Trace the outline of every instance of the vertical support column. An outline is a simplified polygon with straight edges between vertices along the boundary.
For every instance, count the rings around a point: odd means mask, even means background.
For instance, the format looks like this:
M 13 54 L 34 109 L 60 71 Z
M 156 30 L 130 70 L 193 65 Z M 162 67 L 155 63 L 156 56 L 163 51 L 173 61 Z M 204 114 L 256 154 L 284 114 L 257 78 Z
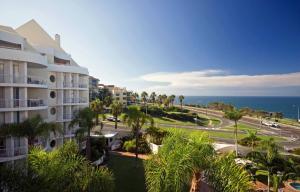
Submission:
M 64 79 L 63 73 L 59 72 L 56 72 L 56 76 L 57 82 L 56 87 L 58 88 L 62 88 L 63 87 L 63 83 Z
M 31 107 L 29 102 L 28 100 L 27 89 L 26 87 L 24 88 L 19 88 L 19 94 L 20 98 L 19 96 L 20 102 L 20 106 L 23 107 Z
M 13 106 L 13 98 L 14 100 L 13 93 L 13 87 L 5 87 L 4 90 L 4 95 L 5 107 L 10 108 L 14 107 Z
M 27 83 L 27 62 L 23 62 L 23 63 L 19 65 L 19 70 L 20 70 L 19 74 L 20 78 L 20 83 Z
M 12 83 L 13 81 L 13 61 L 9 60 L 11 61 L 5 62 L 4 67 L 5 82 L 8 83 Z

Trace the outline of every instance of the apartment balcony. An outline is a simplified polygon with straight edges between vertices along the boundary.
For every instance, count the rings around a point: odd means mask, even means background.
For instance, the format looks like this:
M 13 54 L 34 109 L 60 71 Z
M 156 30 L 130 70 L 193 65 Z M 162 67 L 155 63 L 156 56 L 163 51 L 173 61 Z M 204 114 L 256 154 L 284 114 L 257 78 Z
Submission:
M 27 147 L 25 146 L 21 146 L 23 147 L 16 147 L 12 149 L 2 148 L 0 150 L 0 158 L 14 157 L 15 156 L 26 155 L 28 150 L 27 151 Z
M 0 99 L 0 108 L 18 108 L 35 107 L 43 107 L 47 106 L 45 101 L 41 99 L 25 99 L 27 100 L 19 99 Z
M 47 86 L 47 82 L 41 77 L 33 76 L 22 76 L 12 75 L 4 74 L 0 74 L 0 83 L 5 83 L 10 84 L 14 83 L 15 84 L 25 84 L 34 85 Z
M 70 104 L 83 103 L 87 103 L 87 99 L 83 98 L 64 98 L 64 104 Z
M 63 120 L 66 121 L 71 121 L 74 117 L 74 115 L 72 114 L 63 114 Z
M 88 88 L 88 85 L 86 84 L 79 84 L 79 88 Z
M 47 85 L 47 81 L 42 78 L 43 77 L 31 76 L 27 76 L 27 83 L 29 84 L 42 85 L 46 86 Z

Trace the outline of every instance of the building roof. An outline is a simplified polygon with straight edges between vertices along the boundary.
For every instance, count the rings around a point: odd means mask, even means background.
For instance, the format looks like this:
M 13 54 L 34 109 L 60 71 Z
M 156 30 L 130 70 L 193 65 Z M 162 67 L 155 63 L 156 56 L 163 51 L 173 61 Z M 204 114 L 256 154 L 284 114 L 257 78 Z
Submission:
M 34 46 L 49 47 L 56 49 L 65 53 L 65 52 L 55 40 L 39 25 L 34 19 L 31 20 L 17 28 L 16 31 L 22 36 L 26 37 L 27 41 Z

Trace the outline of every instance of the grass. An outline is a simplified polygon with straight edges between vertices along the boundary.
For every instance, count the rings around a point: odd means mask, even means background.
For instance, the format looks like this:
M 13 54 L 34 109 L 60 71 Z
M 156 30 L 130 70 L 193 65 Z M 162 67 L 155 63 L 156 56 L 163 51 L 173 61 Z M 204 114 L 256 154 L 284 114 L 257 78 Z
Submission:
M 259 130 L 259 128 L 253 126 L 245 125 L 247 124 L 238 123 L 238 130 L 246 131 L 247 130 L 256 131 L 254 130 Z M 229 130 L 233 130 L 234 129 L 234 125 L 233 125 L 229 127 L 225 127 L 224 129 Z
M 184 131 L 193 132 L 202 133 L 206 133 L 211 137 L 221 138 L 228 139 L 234 139 L 234 135 L 233 132 L 229 132 L 211 131 L 200 130 L 188 129 L 178 128 L 174 128 L 160 127 L 163 129 L 180 129 Z M 262 139 L 267 139 L 271 138 L 271 137 L 275 139 L 276 142 L 280 142 L 286 140 L 283 138 L 275 136 L 259 135 L 258 137 Z M 238 139 L 241 139 L 247 136 L 247 134 L 245 133 L 239 133 L 238 135 Z
M 162 124 L 178 125 L 191 126 L 196 125 L 195 123 L 187 121 L 180 121 L 165 117 L 153 117 L 155 123 Z
M 146 192 L 145 175 L 144 164 L 143 160 L 139 159 L 137 163 L 139 163 L 137 167 L 135 163 L 136 163 L 135 158 L 122 156 L 115 155 L 111 155 L 109 160 L 108 163 L 108 167 L 112 172 L 114 174 L 115 182 L 115 191 L 118 192 Z

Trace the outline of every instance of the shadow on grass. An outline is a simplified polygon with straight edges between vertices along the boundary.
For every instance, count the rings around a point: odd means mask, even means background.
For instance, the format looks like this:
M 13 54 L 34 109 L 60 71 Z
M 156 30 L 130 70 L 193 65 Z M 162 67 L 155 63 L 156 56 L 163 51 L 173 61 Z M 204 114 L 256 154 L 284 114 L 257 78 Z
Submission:
M 137 167 L 136 165 L 136 161 L 134 157 L 130 157 L 115 155 L 111 154 L 110 157 L 108 164 L 108 168 L 111 170 L 114 175 L 116 192 L 146 192 L 145 176 L 144 161 L 145 160 L 138 159 L 137 163 Z

